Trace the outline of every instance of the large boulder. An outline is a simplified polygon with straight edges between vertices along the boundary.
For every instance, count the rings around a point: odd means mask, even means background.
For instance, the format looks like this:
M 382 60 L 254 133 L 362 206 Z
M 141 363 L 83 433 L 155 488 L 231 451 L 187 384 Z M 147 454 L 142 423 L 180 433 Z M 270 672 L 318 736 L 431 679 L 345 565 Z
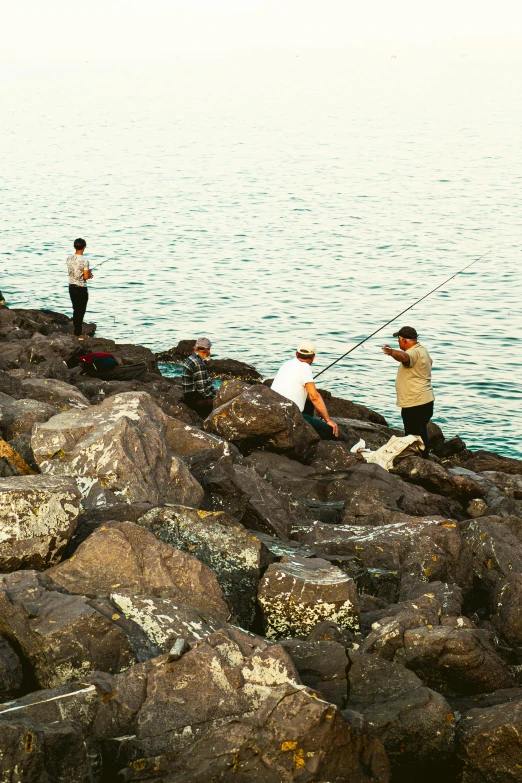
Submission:
M 165 439 L 165 416 L 146 392 L 118 394 L 95 406 L 80 410 L 70 410 L 34 427 L 32 438 L 33 451 L 42 473 L 76 476 L 83 495 L 83 509 L 109 507 L 123 502 L 130 503 L 148 502 L 156 504 L 169 500 L 172 487 L 174 502 L 179 502 L 179 487 L 172 482 L 170 473 L 172 460 Z
M 344 721 L 336 707 L 314 697 L 306 690 L 298 690 L 289 683 L 273 690 L 253 715 L 229 721 L 211 730 L 189 747 L 174 755 L 147 759 L 123 770 L 124 781 L 153 780 L 157 774 L 156 770 L 163 770 L 163 783 L 218 783 L 223 780 L 236 779 L 245 783 L 291 783 L 300 779 L 312 783 L 322 783 L 327 780 L 339 783 L 389 783 L 389 766 L 381 742 L 368 738 L 368 725 L 360 715 L 346 716 Z M 146 773 L 136 772 L 137 765 Z
M 0 479 L 0 570 L 4 572 L 27 568 L 44 569 L 60 561 L 62 555 L 76 528 L 79 510 L 80 494 L 75 484 L 71 479 L 40 475 L 20 476 Z
M 306 422 L 295 404 L 263 385 L 256 385 L 248 388 L 240 394 L 214 410 L 204 423 L 205 429 L 230 441 L 258 447 L 262 445 L 275 451 L 290 453 L 294 456 L 303 459 L 308 458 L 314 445 L 319 441 L 319 437 L 310 425 Z
M 458 754 L 463 764 L 462 783 L 517 783 L 521 780 L 522 760 L 522 744 L 520 740 L 522 732 L 522 699 L 515 702 L 502 703 L 484 708 L 478 707 L 467 712 L 460 722 L 457 735 L 458 743 Z
M 225 596 L 232 606 L 242 626 L 250 627 L 254 619 L 256 595 L 260 576 L 272 560 L 265 545 L 251 533 L 225 513 L 196 510 L 179 505 L 152 509 L 139 519 L 138 524 L 150 531 L 160 540 L 180 550 L 190 554 L 210 567 L 215 574 Z
M 113 593 L 152 596 L 167 598 L 194 606 L 221 619 L 227 619 L 230 613 L 215 575 L 209 568 L 197 559 L 164 543 L 143 527 L 130 522 L 108 522 L 97 529 L 80 545 L 72 558 L 47 571 L 46 575 L 55 584 L 72 594 L 85 595 L 94 598 L 107 598 Z
M 306 636 L 319 621 L 331 620 L 341 627 L 357 631 L 359 627 L 359 608 L 355 582 L 339 569 L 322 559 L 308 559 L 295 556 L 291 559 L 270 565 L 259 584 L 258 601 L 263 614 L 266 637 L 276 639 L 292 636 Z
M 354 651 L 348 651 L 348 685 L 349 693 L 348 708 L 362 714 L 366 719 L 370 728 L 370 735 L 377 738 L 383 743 L 393 771 L 399 780 L 405 780 L 411 776 L 440 767 L 453 753 L 455 726 L 455 718 L 451 708 L 443 696 L 425 686 L 415 674 L 399 664 L 388 661 L 376 655 L 367 655 Z

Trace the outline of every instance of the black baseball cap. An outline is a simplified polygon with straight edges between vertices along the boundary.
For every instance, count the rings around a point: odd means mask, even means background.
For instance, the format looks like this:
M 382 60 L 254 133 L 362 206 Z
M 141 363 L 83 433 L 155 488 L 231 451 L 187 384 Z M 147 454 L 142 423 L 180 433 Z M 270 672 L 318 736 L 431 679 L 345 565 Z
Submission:
M 416 340 L 418 336 L 416 331 L 413 327 L 407 326 L 403 326 L 399 331 L 393 334 L 394 338 L 398 336 L 407 339 L 412 339 Z

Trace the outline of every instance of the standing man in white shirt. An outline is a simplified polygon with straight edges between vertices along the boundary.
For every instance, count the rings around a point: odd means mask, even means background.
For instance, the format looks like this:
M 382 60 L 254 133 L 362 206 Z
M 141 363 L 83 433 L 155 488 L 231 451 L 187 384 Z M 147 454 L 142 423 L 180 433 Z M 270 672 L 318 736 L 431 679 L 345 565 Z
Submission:
M 311 365 L 315 359 L 316 351 L 315 346 L 309 341 L 302 341 L 298 347 L 294 359 L 285 362 L 278 371 L 270 388 L 295 403 L 305 418 L 324 440 L 332 440 L 338 438 L 338 426 L 329 416 L 326 406 L 314 383 Z M 302 413 L 308 398 L 324 421 L 312 416 Z
M 418 340 L 417 330 L 410 326 L 403 326 L 398 332 L 394 333 L 393 337 L 398 337 L 399 349 L 391 348 L 388 344 L 382 347 L 383 352 L 399 362 L 396 380 L 397 406 L 401 408 L 401 415 L 403 420 L 405 435 L 413 434 L 421 437 L 425 445 L 425 450 L 423 456 L 427 457 L 429 452 L 429 443 L 427 426 L 433 414 L 434 406 L 434 395 L 431 378 L 431 370 L 433 362 L 427 350 Z
M 67 258 L 67 263 L 69 282 L 69 291 L 73 309 L 73 318 L 74 334 L 79 340 L 83 340 L 82 329 L 83 321 L 87 307 L 88 295 L 87 280 L 92 279 L 93 275 L 90 269 L 88 260 L 84 259 L 83 255 L 87 245 L 85 239 L 79 238 L 74 241 L 75 253 Z

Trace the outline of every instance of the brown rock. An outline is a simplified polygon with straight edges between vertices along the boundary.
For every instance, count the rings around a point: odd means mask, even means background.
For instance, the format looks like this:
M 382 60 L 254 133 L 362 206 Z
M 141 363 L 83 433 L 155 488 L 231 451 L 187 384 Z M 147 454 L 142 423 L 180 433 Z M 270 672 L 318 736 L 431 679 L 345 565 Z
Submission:
M 74 557 L 47 571 L 47 576 L 70 593 L 100 598 L 114 593 L 163 597 L 191 605 L 226 620 L 230 613 L 214 573 L 199 560 L 160 541 L 151 533 L 140 526 L 129 522 L 109 522 L 98 528 L 78 548 Z

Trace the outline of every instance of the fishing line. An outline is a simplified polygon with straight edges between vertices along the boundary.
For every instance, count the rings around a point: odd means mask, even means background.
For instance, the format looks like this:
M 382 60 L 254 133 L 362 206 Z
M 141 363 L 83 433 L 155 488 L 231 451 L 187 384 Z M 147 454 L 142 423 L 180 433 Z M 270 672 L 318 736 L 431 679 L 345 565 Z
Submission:
M 458 271 L 404 310 L 381 326 L 347 351 L 341 356 L 327 366 L 314 376 L 314 380 L 363 344 L 368 340 L 411 309 L 449 282 L 459 274 L 463 272 L 474 264 L 479 261 L 491 252 L 491 249 Z

